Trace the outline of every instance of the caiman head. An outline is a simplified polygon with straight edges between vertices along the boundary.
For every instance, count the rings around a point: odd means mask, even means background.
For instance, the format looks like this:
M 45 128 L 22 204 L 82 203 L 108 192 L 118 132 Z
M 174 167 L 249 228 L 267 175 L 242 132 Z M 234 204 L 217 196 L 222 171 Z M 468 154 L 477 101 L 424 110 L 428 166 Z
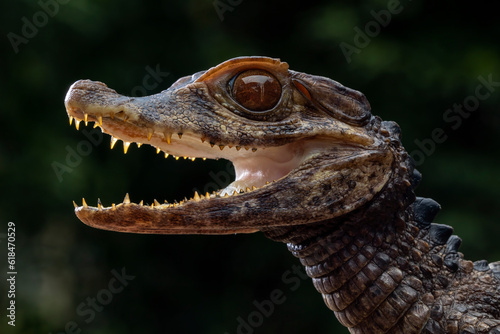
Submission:
M 123 140 L 125 153 L 131 142 L 151 145 L 168 155 L 191 158 L 228 159 L 234 164 L 236 179 L 227 187 L 211 194 L 194 194 L 191 199 L 173 203 L 160 203 L 156 201 L 151 205 L 131 203 L 127 194 L 123 203 L 104 208 L 99 202 L 97 207 L 75 205 L 76 214 L 82 222 L 96 228 L 133 233 L 206 234 L 248 233 L 275 227 L 308 224 L 338 217 L 357 210 L 381 194 L 397 186 L 409 188 L 411 169 L 408 156 L 401 147 L 398 126 L 392 122 L 384 122 L 370 113 L 370 106 L 364 95 L 330 79 L 289 70 L 287 62 L 265 57 L 242 57 L 229 60 L 213 68 L 180 79 L 165 91 L 148 97 L 126 97 L 109 88 L 104 83 L 85 80 L 76 81 L 68 91 L 65 101 L 70 123 L 93 122 L 111 136 L 111 147 L 118 140 Z

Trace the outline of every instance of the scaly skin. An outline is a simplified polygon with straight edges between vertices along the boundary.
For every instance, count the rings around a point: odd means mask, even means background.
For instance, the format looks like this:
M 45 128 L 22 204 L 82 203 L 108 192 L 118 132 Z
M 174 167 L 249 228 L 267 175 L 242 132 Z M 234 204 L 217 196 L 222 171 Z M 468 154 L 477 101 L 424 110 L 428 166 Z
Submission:
M 271 239 L 287 243 L 289 250 L 298 257 L 327 305 L 352 333 L 500 333 L 500 263 L 469 262 L 457 251 L 461 240 L 452 234 L 452 227 L 431 223 L 440 206 L 431 199 L 415 198 L 414 190 L 421 178 L 401 144 L 399 128 L 394 122 L 385 122 L 370 113 L 369 104 L 364 95 L 326 78 L 290 71 L 286 63 L 266 57 L 242 57 L 227 61 L 211 69 L 180 79 L 167 90 L 152 96 L 136 98 L 122 96 L 102 83 L 83 80 L 74 83 L 68 92 L 65 102 L 70 122 L 93 121 L 112 137 L 112 145 L 119 139 L 123 140 L 125 152 L 131 142 L 149 144 L 168 154 L 176 156 L 230 159 L 235 166 L 236 180 L 226 188 L 212 194 L 194 194 L 192 199 L 174 203 L 146 205 L 131 203 L 127 195 L 123 203 L 111 207 L 75 205 L 76 215 L 87 225 L 108 230 L 137 233 L 184 234 L 218 234 L 263 232 Z

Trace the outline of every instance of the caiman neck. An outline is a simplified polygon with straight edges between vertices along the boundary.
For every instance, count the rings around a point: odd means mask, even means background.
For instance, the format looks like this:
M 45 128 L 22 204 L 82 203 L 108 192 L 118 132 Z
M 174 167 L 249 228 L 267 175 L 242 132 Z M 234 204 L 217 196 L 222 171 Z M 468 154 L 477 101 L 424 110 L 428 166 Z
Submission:
M 381 194 L 371 205 L 343 217 L 288 229 L 282 228 L 264 231 L 270 239 L 287 243 L 288 248 L 301 262 L 316 288 L 322 295 L 324 302 L 335 314 L 339 321 L 353 333 L 444 333 L 442 328 L 447 328 L 446 333 L 458 333 L 459 323 L 445 321 L 446 306 L 456 302 L 451 291 L 461 288 L 461 284 L 470 284 L 470 275 L 475 264 L 464 260 L 458 250 L 461 240 L 452 234 L 453 230 L 450 226 L 431 223 L 440 208 L 434 200 L 412 197 L 413 187 L 409 187 L 405 201 L 393 202 L 392 214 L 377 213 Z
M 382 333 L 399 329 L 403 332 L 419 332 L 428 323 L 434 301 L 434 295 L 426 290 L 419 265 L 423 258 L 431 257 L 431 248 L 414 218 L 415 197 L 412 190 L 419 180 L 419 174 L 408 164 L 396 174 L 386 188 L 364 207 L 338 218 L 292 228 L 281 228 L 265 230 L 266 236 L 274 240 L 287 243 L 288 248 L 302 263 L 308 276 L 312 278 L 314 286 L 321 294 L 326 305 L 333 311 L 340 322 L 354 333 Z
M 364 221 L 358 221 L 347 218 L 321 222 L 316 224 L 288 230 L 281 229 L 266 232 L 267 237 L 287 243 L 288 248 L 302 263 L 308 276 L 312 278 L 314 286 L 322 295 L 324 301 L 343 325 L 351 329 L 362 328 L 371 333 L 383 333 L 392 328 L 413 328 L 412 319 L 415 307 L 423 311 L 421 321 L 424 325 L 429 316 L 433 299 L 432 295 L 426 295 L 421 281 L 412 275 L 410 267 L 417 264 L 411 260 L 417 260 L 427 255 L 429 251 L 429 244 L 418 238 L 419 229 L 411 223 L 402 223 L 399 217 L 387 220 L 370 219 L 366 216 Z M 405 318 L 405 313 L 411 317 Z M 406 214 L 402 208 L 402 214 Z

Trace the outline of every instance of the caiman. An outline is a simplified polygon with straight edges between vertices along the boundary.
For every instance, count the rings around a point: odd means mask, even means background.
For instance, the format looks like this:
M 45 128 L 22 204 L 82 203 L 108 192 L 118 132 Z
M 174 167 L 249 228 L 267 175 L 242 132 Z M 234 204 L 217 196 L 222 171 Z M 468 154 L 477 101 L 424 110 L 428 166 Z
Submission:
M 132 204 L 127 194 L 123 203 L 105 207 L 98 201 L 97 207 L 75 205 L 76 216 L 87 225 L 106 230 L 135 233 L 166 234 L 225 234 L 262 232 L 270 239 L 285 243 L 294 256 L 298 257 L 327 306 L 351 333 L 500 333 L 500 262 L 469 261 L 458 251 L 461 241 L 450 226 L 432 223 L 441 206 L 432 199 L 415 197 L 414 191 L 421 178 L 411 158 L 402 146 L 400 128 L 396 123 L 372 115 L 369 103 L 363 94 L 328 78 L 292 71 L 285 62 L 267 57 L 241 57 L 226 61 L 215 67 L 180 79 L 169 88 L 157 94 L 143 97 L 125 97 L 100 82 L 81 80 L 73 83 L 66 96 L 65 103 L 70 123 L 93 122 L 111 136 L 111 145 L 122 139 L 125 153 L 131 142 L 151 145 L 168 155 L 191 158 L 228 159 L 234 164 L 236 179 L 225 188 L 210 194 L 194 193 L 193 198 L 174 203 Z

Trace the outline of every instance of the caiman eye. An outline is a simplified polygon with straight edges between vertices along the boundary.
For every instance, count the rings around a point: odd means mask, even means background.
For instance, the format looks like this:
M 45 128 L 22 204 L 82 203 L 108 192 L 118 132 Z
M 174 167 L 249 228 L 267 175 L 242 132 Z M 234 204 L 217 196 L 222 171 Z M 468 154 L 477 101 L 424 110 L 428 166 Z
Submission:
M 281 86 L 278 80 L 273 75 L 266 71 L 262 70 L 247 70 L 234 77 L 229 83 L 232 96 L 235 100 L 245 108 L 252 111 L 263 111 L 271 109 L 278 103 L 281 97 Z

